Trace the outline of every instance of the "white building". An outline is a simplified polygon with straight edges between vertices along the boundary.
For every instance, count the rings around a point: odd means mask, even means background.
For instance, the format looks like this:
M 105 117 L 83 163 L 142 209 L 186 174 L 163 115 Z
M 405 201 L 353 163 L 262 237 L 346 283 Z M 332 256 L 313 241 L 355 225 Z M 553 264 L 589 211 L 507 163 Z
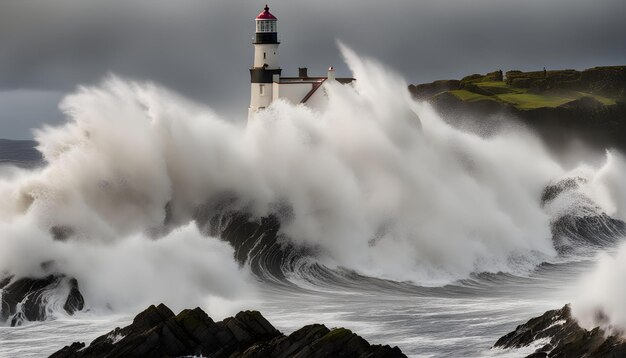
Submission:
M 254 44 L 254 64 L 250 70 L 251 78 L 251 97 L 249 111 L 249 119 L 258 111 L 268 107 L 274 100 L 281 98 L 296 104 L 303 103 L 318 109 L 326 100 L 324 91 L 318 90 L 327 81 L 336 81 L 345 84 L 354 82 L 354 78 L 336 78 L 334 68 L 330 67 L 326 77 L 308 77 L 307 68 L 299 68 L 298 77 L 282 77 L 278 59 L 278 51 L 277 18 L 269 12 L 267 4 L 264 9 L 255 19 L 256 29 Z

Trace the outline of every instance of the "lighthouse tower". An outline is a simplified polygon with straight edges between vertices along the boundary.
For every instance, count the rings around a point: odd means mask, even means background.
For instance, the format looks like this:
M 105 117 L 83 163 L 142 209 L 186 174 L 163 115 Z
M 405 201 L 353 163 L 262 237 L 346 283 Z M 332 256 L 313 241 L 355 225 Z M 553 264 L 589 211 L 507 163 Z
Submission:
M 313 109 L 322 109 L 328 102 L 324 86 L 328 84 L 337 83 L 348 86 L 354 82 L 355 78 L 337 78 L 333 66 L 329 68 L 326 76 L 309 76 L 307 67 L 298 67 L 298 77 L 283 77 L 278 61 L 278 48 L 279 44 L 277 34 L 277 18 L 269 12 L 267 4 L 264 9 L 255 19 L 256 29 L 254 40 L 254 61 L 253 66 L 250 70 L 251 80 L 251 95 L 248 119 L 254 118 L 254 114 L 268 107 L 273 101 L 280 100 L 296 105 L 301 104 Z
M 269 7 L 266 5 L 264 9 L 255 19 L 256 25 L 256 31 L 254 41 L 254 61 L 253 66 L 250 70 L 251 80 L 251 97 L 249 111 L 249 118 L 254 113 L 269 106 L 273 99 L 273 82 L 279 80 L 281 73 L 278 61 L 278 47 L 279 45 L 277 33 L 277 18 L 269 12 Z

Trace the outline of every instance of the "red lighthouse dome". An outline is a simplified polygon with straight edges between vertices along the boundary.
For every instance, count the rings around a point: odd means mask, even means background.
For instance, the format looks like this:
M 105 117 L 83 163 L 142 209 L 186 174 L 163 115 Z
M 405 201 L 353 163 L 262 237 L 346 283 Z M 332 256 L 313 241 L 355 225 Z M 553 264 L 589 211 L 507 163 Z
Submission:
M 267 4 L 266 5 L 264 9 L 256 18 L 256 20 L 277 20 L 277 19 L 274 15 L 269 12 L 269 8 Z
M 256 33 L 257 37 L 255 43 L 265 43 L 269 42 L 276 43 L 277 41 L 277 19 L 274 15 L 270 13 L 268 5 L 266 5 L 263 11 L 255 18 L 256 28 Z

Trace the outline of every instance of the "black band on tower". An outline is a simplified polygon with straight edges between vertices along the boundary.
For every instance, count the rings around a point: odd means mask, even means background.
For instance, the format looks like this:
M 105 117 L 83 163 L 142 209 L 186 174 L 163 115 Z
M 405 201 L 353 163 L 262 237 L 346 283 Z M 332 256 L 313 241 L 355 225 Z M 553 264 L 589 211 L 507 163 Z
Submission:
M 275 69 L 255 68 L 250 68 L 251 79 L 251 83 L 273 83 L 273 76 L 276 74 L 280 76 L 282 69 Z
M 277 33 L 275 32 L 265 32 L 259 33 L 258 31 L 255 35 L 255 40 L 254 44 L 278 44 L 277 37 Z

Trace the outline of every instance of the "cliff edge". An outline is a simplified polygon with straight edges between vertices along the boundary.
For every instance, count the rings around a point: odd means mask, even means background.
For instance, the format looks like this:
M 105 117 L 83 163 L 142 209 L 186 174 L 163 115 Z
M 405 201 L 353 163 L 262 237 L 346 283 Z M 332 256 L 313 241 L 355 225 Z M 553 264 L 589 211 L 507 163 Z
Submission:
M 499 125 L 503 118 L 514 118 L 536 130 L 552 146 L 557 146 L 573 139 L 578 139 L 594 147 L 626 149 L 626 142 L 622 140 L 626 134 L 626 66 L 608 66 L 588 69 L 583 71 L 571 70 L 557 70 L 528 72 L 516 71 L 495 71 L 485 75 L 477 74 L 467 76 L 460 80 L 442 80 L 429 83 L 409 86 L 409 90 L 414 98 L 427 101 L 452 124 L 461 126 L 468 121 L 473 121 L 472 126 L 477 127 L 484 133 Z

